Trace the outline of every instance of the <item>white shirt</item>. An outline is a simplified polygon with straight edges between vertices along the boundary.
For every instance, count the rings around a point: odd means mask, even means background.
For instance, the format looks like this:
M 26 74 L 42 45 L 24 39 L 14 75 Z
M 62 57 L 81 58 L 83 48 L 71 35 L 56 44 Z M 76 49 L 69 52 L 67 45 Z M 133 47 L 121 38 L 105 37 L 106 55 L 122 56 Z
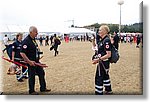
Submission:
M 3 40 L 4 45 L 9 45 L 8 41 L 8 37 L 4 37 Z

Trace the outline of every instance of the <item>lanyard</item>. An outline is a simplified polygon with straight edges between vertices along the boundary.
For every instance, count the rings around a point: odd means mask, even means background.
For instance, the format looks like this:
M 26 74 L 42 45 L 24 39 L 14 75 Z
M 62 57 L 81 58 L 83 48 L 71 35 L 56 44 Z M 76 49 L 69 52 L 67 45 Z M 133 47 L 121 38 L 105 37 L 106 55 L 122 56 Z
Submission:
M 32 40 L 32 41 L 36 47 L 36 58 L 39 58 L 39 54 L 38 53 L 40 50 L 38 46 L 38 45 L 35 40 Z
M 32 40 L 32 41 L 37 48 L 38 46 L 38 45 L 35 40 Z
M 35 40 L 32 40 L 32 41 L 36 47 L 39 52 L 40 50 L 39 48 L 38 45 Z

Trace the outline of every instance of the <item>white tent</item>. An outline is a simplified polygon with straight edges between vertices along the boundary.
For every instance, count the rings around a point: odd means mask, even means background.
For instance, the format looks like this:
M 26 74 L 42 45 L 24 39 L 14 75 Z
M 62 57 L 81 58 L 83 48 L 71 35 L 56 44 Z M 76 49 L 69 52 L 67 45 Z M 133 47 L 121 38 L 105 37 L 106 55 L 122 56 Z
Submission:
M 87 34 L 90 38 L 92 35 L 92 34 L 96 34 L 96 33 L 88 29 L 84 28 L 67 28 L 65 29 L 64 29 L 63 33 L 69 35 L 71 37 L 73 37 L 78 36 L 80 39 L 81 35 L 83 36 Z
M 21 28 L 19 26 L 15 25 L 8 25 L 8 28 L 10 32 L 22 32 Z
M 133 35 L 131 36 L 142 35 L 142 33 L 122 33 L 119 35 L 123 36 L 127 36 L 127 35 L 129 36 Z
M 94 34 L 96 33 L 88 29 L 84 28 L 66 28 L 64 32 L 64 33 L 69 34 L 84 34 L 87 33 Z
M 88 30 L 90 29 L 82 28 L 66 28 L 62 27 L 46 26 L 38 26 L 37 24 L 36 28 L 37 27 L 39 34 L 40 35 L 46 35 L 44 36 L 48 35 L 50 36 L 54 34 L 54 33 L 60 36 L 65 34 L 74 35 L 83 35 L 88 34 L 90 36 L 93 34 L 95 34 L 95 32 Z M 25 37 L 27 35 L 29 31 L 29 27 L 31 26 L 28 25 L 0 25 L 0 41 L 4 36 L 6 33 L 10 39 L 15 38 L 13 37 L 12 38 L 12 34 L 14 36 L 16 33 L 20 32 L 24 33 Z
M 29 27 L 31 26 L 26 25 L 23 25 L 19 26 L 23 33 L 24 32 L 29 32 Z
M 0 25 L 0 30 L 1 34 L 3 32 L 10 32 L 7 25 Z
M 38 30 L 38 32 L 46 32 L 44 33 L 48 32 L 55 33 L 53 32 L 65 33 L 69 34 L 70 33 L 76 33 L 74 34 L 79 33 L 90 33 L 94 34 L 96 33 L 88 29 L 84 28 L 68 28 L 60 27 L 46 26 L 37 26 Z M 0 32 L 29 32 L 29 27 L 31 26 L 25 25 L 0 25 Z

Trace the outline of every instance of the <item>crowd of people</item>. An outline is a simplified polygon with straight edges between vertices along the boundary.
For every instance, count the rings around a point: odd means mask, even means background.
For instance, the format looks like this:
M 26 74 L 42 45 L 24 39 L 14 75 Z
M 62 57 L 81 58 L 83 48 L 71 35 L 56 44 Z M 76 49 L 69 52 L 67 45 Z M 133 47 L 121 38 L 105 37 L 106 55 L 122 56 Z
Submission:
M 40 43 L 40 46 L 43 46 L 43 40 L 45 40 L 45 46 L 49 46 L 49 36 L 43 37 L 41 34 L 39 38 L 40 39 L 38 39 Z
M 84 41 L 89 41 L 90 39 L 89 35 L 86 33 L 87 34 L 75 35 L 64 34 L 64 39 L 67 44 L 69 41 L 71 42 L 76 41 L 86 42 Z
M 138 35 L 140 34 L 136 35 L 121 35 L 120 38 L 121 43 L 128 43 L 132 44 L 133 43 L 137 43 L 136 48 L 139 48 L 140 41 L 142 45 L 143 43 L 143 35 Z

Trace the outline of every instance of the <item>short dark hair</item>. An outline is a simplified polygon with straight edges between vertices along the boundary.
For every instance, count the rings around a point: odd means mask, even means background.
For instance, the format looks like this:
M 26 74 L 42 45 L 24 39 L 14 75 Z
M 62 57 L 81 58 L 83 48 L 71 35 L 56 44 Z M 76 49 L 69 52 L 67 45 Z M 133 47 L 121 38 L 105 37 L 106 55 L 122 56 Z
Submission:
M 56 34 L 54 34 L 54 37 L 56 37 Z

